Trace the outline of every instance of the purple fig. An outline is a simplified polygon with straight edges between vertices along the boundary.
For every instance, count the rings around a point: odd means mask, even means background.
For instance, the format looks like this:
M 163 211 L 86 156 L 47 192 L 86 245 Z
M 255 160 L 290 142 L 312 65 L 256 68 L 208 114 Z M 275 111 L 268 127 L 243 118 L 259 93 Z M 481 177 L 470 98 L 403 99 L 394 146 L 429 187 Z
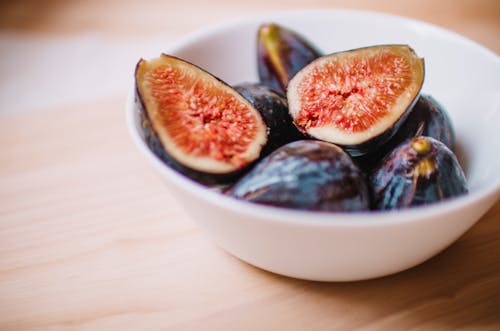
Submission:
M 274 23 L 260 25 L 258 32 L 257 43 L 258 70 L 260 82 L 285 95 L 288 83 L 295 74 L 306 65 L 321 55 L 319 51 L 307 40 L 295 32 L 291 30 Z

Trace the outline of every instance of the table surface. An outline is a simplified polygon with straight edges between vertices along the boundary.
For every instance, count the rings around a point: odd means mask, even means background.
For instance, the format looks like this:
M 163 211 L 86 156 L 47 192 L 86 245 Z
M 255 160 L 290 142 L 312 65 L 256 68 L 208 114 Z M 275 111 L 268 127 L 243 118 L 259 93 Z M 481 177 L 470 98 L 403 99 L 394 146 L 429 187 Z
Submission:
M 125 128 L 123 108 L 127 84 L 102 77 L 100 88 L 88 89 L 101 81 L 93 76 L 93 68 L 109 68 L 110 63 L 116 63 L 113 73 L 130 72 L 131 61 L 145 48 L 161 39 L 174 41 L 199 28 L 222 20 L 273 9 L 305 7 L 298 2 L 253 0 L 246 3 L 219 0 L 210 2 L 178 1 L 13 1 L 0 3 L 0 150 L 0 330 L 353 330 L 500 330 L 500 201 L 457 242 L 436 257 L 410 270 L 380 279 L 349 283 L 320 283 L 287 278 L 257 269 L 225 253 L 188 217 L 132 145 Z M 500 50 L 500 2 L 496 1 L 311 1 L 308 6 L 378 10 L 427 21 L 455 31 L 483 44 L 498 54 Z M 57 81 L 66 77 L 70 83 Z

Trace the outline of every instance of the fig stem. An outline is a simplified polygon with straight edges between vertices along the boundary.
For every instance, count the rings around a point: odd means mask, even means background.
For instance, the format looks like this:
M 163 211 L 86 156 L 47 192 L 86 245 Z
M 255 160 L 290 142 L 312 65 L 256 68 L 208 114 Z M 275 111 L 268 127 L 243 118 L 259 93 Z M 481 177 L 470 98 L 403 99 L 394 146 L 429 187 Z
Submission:
M 424 137 L 421 136 L 416 138 L 412 141 L 412 148 L 420 155 L 427 154 L 425 153 L 429 152 L 431 146 L 429 140 Z

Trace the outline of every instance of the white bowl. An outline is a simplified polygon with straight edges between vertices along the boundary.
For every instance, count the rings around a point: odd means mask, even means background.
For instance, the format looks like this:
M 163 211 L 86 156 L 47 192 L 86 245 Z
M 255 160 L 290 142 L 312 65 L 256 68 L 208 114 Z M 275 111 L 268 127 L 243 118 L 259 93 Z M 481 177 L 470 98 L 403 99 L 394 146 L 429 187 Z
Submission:
M 257 80 L 256 61 L 256 30 L 262 22 L 276 22 L 293 29 L 304 35 L 326 53 L 377 44 L 409 44 L 425 59 L 426 75 L 423 92 L 431 94 L 447 108 L 455 127 L 459 147 L 458 156 L 464 166 L 470 187 L 469 195 L 428 206 L 392 212 L 339 213 L 309 212 L 269 207 L 236 200 L 206 188 L 172 170 L 161 162 L 148 148 L 142 134 L 139 115 L 134 108 L 132 92 L 127 101 L 127 118 L 130 134 L 140 150 L 194 220 L 208 232 L 219 245 L 232 254 L 253 265 L 280 274 L 298 278 L 325 281 L 350 281 L 378 277 L 401 271 L 421 263 L 441 251 L 459 238 L 496 202 L 500 194 L 500 61 L 497 55 L 470 40 L 435 26 L 413 20 L 379 13 L 339 10 L 303 10 L 272 13 L 220 25 L 194 34 L 175 46 L 165 50 L 158 44 L 158 53 L 167 52 L 197 64 L 231 84 Z

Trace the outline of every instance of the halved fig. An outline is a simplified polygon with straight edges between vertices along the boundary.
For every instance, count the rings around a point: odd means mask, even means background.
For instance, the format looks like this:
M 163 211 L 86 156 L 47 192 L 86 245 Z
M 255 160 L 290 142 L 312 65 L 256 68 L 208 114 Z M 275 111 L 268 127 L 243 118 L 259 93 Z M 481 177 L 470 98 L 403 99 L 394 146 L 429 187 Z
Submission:
M 296 32 L 274 23 L 268 23 L 260 26 L 258 30 L 257 43 L 258 70 L 260 81 L 261 82 L 279 92 L 285 94 L 288 83 L 295 74 L 306 65 L 321 55 L 319 51 L 307 40 Z
M 136 91 L 136 104 L 142 115 L 146 140 L 151 149 L 164 161 L 175 169 L 192 178 L 206 184 L 222 183 L 230 180 L 243 169 L 256 160 L 267 140 L 267 128 L 261 116 L 254 106 L 232 88 L 211 74 L 192 64 L 173 56 L 163 54 L 158 58 L 147 61 L 142 59 L 138 62 L 135 73 Z
M 279 147 L 296 140 L 306 139 L 306 137 L 296 128 L 288 111 L 287 101 L 285 97 L 269 87 L 260 83 L 244 83 L 233 86 L 233 88 L 254 105 L 254 106 L 260 113 L 269 130 L 268 141 L 263 150 L 262 155 L 267 155 Z
M 318 58 L 299 71 L 289 83 L 287 94 L 290 112 L 297 127 L 312 137 L 340 145 L 353 156 L 362 155 L 386 142 L 397 130 L 418 98 L 424 79 L 424 62 L 408 45 L 379 45 L 331 54 Z
M 226 193 L 234 197 L 261 204 L 304 210 L 339 211 L 356 211 L 369 210 L 370 204 L 369 189 L 363 174 L 352 161 L 349 155 L 336 145 L 325 142 L 313 140 L 301 140 L 284 145 L 260 161 L 255 167 L 236 182 Z
M 370 176 L 370 180 L 372 192 L 374 207 L 382 210 L 406 208 L 412 206 L 425 205 L 468 193 L 467 183 L 464 173 L 456 157 L 450 149 L 440 141 L 430 137 L 419 136 L 404 142 L 383 159 Z

